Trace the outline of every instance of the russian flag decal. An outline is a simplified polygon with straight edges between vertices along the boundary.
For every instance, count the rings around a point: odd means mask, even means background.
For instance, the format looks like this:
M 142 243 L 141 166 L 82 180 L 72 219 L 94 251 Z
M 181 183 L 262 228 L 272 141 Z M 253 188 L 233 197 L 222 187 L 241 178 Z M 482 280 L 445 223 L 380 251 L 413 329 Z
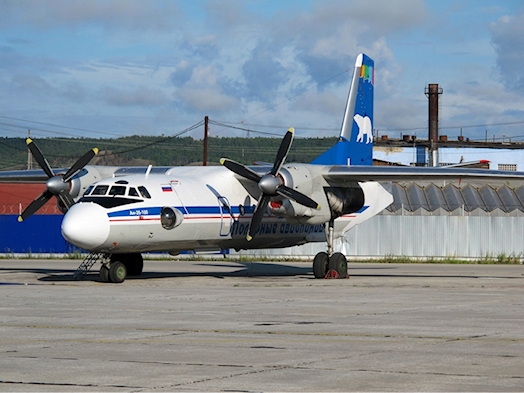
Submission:
M 162 191 L 165 192 L 172 192 L 172 190 L 171 185 L 161 185 Z

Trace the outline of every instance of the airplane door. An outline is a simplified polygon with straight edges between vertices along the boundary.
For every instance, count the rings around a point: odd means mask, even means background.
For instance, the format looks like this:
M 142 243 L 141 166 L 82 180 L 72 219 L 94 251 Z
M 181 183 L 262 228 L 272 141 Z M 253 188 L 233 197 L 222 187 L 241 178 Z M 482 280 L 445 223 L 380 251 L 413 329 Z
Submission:
M 218 204 L 220 212 L 221 219 L 220 232 L 220 236 L 226 236 L 230 234 L 231 228 L 234 221 L 234 218 L 230 203 L 227 198 L 219 193 L 215 188 L 208 184 L 206 184 L 207 188 L 214 194 L 217 199 Z
M 220 210 L 221 218 L 220 236 L 226 236 L 230 234 L 231 229 L 234 219 L 234 218 L 230 204 L 227 198 L 223 196 L 217 196 L 217 198 Z

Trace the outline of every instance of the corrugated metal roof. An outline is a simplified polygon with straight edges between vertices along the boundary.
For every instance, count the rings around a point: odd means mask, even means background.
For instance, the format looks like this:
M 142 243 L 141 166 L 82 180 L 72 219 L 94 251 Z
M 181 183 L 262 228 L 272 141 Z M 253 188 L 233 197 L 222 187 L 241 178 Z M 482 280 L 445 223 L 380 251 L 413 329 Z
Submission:
M 480 216 L 485 215 L 499 216 L 503 215 L 520 216 L 524 211 L 524 185 L 514 189 L 504 185 L 497 187 L 489 185 L 476 186 L 469 184 L 459 187 L 450 183 L 444 186 L 433 183 L 421 182 L 404 182 L 402 183 L 392 183 L 392 193 L 395 201 L 387 208 L 386 214 L 399 214 L 410 213 L 416 215 L 438 215 L 442 214 L 455 215 L 463 214 Z

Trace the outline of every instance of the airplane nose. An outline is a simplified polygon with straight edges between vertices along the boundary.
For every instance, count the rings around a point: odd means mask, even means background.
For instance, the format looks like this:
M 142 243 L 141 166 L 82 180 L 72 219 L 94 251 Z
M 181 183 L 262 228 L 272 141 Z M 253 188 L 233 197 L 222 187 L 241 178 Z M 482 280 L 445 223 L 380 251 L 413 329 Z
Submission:
M 62 235 L 67 241 L 78 247 L 89 251 L 94 250 L 105 242 L 109 236 L 110 228 L 108 217 L 104 208 L 95 203 L 77 203 L 71 207 L 65 215 L 61 227 Z

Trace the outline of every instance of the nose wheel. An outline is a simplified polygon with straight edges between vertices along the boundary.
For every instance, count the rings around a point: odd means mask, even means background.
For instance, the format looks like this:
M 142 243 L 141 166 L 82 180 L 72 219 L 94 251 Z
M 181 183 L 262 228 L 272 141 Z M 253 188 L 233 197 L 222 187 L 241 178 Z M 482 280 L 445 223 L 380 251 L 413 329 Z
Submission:
M 127 270 L 124 264 L 118 260 L 107 265 L 103 265 L 100 269 L 100 277 L 102 282 L 119 283 L 123 282 L 127 276 Z
M 143 269 L 143 256 L 139 253 L 132 253 L 130 254 L 114 254 L 109 257 L 108 260 L 104 261 L 100 269 L 100 278 L 102 282 L 121 283 L 129 276 L 137 276 L 141 274 Z

